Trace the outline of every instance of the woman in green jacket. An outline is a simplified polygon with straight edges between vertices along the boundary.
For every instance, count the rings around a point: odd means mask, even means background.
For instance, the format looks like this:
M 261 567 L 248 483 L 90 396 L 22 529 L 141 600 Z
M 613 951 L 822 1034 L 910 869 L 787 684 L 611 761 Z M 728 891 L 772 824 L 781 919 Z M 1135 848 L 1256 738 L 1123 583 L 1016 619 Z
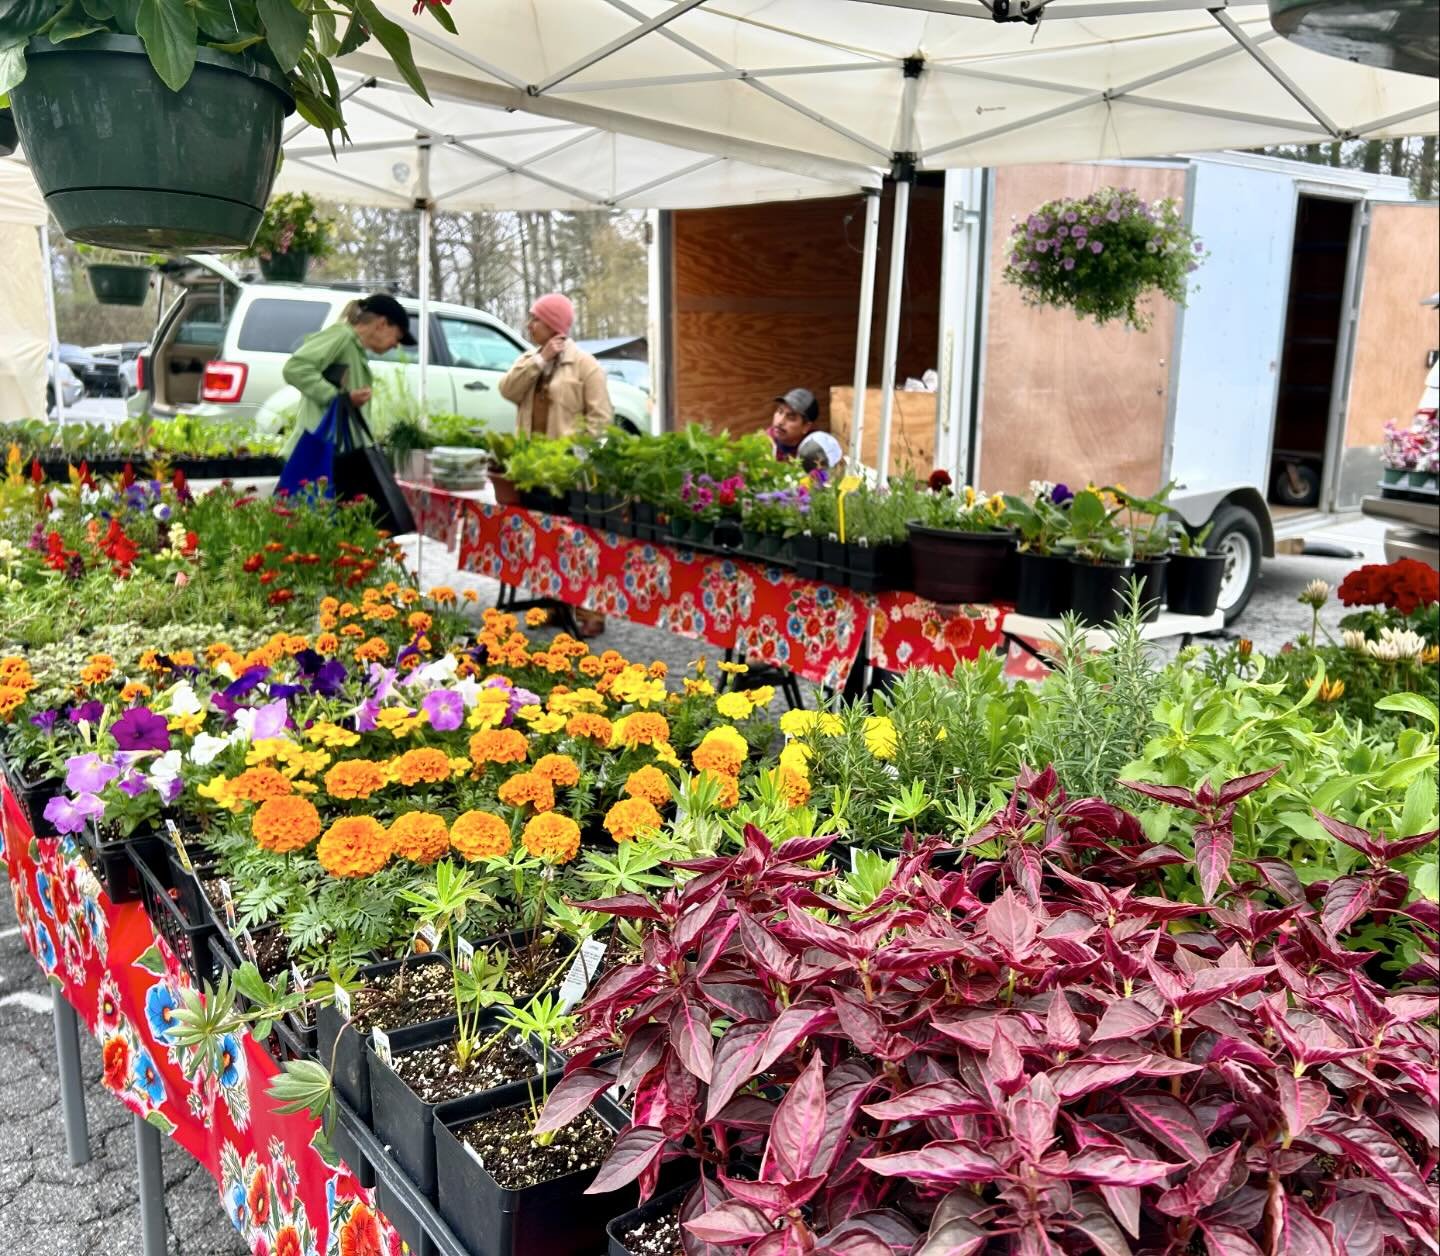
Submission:
M 283 378 L 301 394 L 295 425 L 289 435 L 285 450 L 287 457 L 303 433 L 317 429 L 330 405 L 341 392 L 348 393 L 350 401 L 363 412 L 372 395 L 372 378 L 368 355 L 381 356 L 398 345 L 413 346 L 417 343 L 410 330 L 407 312 L 394 297 L 381 293 L 348 304 L 338 322 L 306 337 L 283 367 Z

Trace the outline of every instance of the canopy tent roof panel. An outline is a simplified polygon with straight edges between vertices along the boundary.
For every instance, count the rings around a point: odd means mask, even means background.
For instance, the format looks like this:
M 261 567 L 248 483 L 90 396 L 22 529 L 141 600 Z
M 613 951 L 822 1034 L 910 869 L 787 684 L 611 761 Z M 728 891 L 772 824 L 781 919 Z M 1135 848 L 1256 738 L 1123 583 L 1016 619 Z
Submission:
M 301 191 L 339 201 L 405 208 L 425 199 L 435 208 L 453 211 L 688 208 L 843 195 L 879 182 L 878 173 L 861 168 L 828 168 L 815 177 L 576 122 L 456 100 L 433 81 L 430 106 L 397 82 L 351 71 L 342 76 L 350 143 L 338 142 L 333 154 L 322 133 L 302 122 L 293 123 L 286 135 L 285 159 L 276 182 L 276 191 Z
M 819 162 L 884 169 L 896 153 L 914 154 L 919 167 L 939 168 L 1148 156 L 1179 151 L 1356 137 L 1377 139 L 1436 131 L 1440 112 L 1432 79 L 1355 65 L 1308 50 L 1275 35 L 1264 2 L 1215 0 L 1030 0 L 1042 12 L 1038 23 L 993 21 L 987 0 L 570 0 L 562 6 L 533 0 L 486 0 L 482 10 L 452 5 L 458 38 L 411 16 L 411 0 L 378 0 L 411 33 L 421 71 L 459 97 L 575 120 L 756 162 L 812 171 Z

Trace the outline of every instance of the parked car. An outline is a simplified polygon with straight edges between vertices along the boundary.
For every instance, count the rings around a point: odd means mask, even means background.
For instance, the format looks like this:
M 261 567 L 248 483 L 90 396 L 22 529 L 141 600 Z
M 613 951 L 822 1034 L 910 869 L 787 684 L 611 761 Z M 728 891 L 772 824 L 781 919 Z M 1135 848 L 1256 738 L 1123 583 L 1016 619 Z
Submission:
M 633 359 L 610 359 L 602 358 L 598 361 L 610 379 L 619 380 L 642 391 L 648 396 L 651 390 L 651 377 L 649 362 Z
M 182 411 L 192 416 L 250 420 L 263 432 L 279 430 L 299 398 L 281 375 L 287 359 L 305 336 L 337 320 L 359 290 L 317 285 L 273 284 L 242 277 L 216 258 L 197 256 L 173 260 L 161 272 L 179 291 L 139 360 L 138 389 L 129 402 L 129 413 L 169 418 Z M 432 412 L 455 413 L 484 423 L 490 431 L 513 431 L 515 407 L 500 396 L 498 382 L 526 346 L 521 336 L 488 313 L 462 305 L 431 302 L 427 405 Z M 419 395 L 418 349 L 396 349 L 375 361 L 376 396 L 370 407 L 372 421 L 382 428 L 393 416 L 413 410 Z M 651 409 L 646 394 L 616 379 L 608 386 L 617 418 L 643 431 L 652 430 Z M 414 324 L 418 321 L 418 300 L 400 297 Z
M 46 392 L 46 403 L 47 413 L 54 412 L 57 406 L 57 385 L 59 399 L 68 408 L 76 405 L 85 397 L 85 387 L 70 366 L 62 360 L 58 362 L 53 358 L 48 359 L 49 369 Z
M 94 397 L 125 397 L 126 391 L 118 357 L 99 356 L 74 344 L 62 343 L 58 346 L 60 359 L 79 377 L 85 388 L 86 395 Z
M 118 362 L 121 376 L 125 386 L 124 396 L 128 396 L 135 391 L 138 372 L 138 358 L 146 347 L 145 343 L 136 341 L 86 347 L 86 351 L 97 358 L 114 360 Z

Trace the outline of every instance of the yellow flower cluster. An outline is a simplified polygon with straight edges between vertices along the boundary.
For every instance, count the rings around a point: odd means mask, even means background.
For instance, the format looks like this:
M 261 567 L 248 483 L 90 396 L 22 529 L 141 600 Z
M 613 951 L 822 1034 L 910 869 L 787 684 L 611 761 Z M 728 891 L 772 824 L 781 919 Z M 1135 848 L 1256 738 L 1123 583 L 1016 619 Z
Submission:
M 815 732 L 828 736 L 839 736 L 845 731 L 843 721 L 837 715 L 800 708 L 796 708 L 785 712 L 781 717 L 779 723 L 781 731 L 789 737 L 803 737 Z
M 749 747 L 743 736 L 729 725 L 710 729 L 692 753 L 692 762 L 697 769 L 714 772 L 726 776 L 737 777 L 749 753 Z
M 292 779 L 312 776 L 323 770 L 332 761 L 332 756 L 324 750 L 311 750 L 285 738 L 260 739 L 252 743 L 245 760 L 248 767 L 272 762 L 276 763 L 286 776 Z

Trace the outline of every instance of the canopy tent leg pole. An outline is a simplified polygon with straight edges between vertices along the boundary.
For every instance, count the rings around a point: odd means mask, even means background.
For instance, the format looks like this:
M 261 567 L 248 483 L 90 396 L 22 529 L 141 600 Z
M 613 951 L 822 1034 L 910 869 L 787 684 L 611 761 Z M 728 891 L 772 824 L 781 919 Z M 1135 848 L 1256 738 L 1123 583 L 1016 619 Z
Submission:
M 851 458 L 852 467 L 861 463 L 873 317 L 874 293 L 878 245 L 881 190 L 866 190 L 865 199 L 865 225 L 853 384 Z
M 428 412 L 428 370 L 430 359 L 430 328 L 429 307 L 432 278 L 431 273 L 431 237 L 433 222 L 430 183 L 430 144 L 428 136 L 418 136 L 419 197 L 416 202 L 416 208 L 419 212 L 419 257 L 418 261 L 419 293 L 419 331 L 418 335 L 419 371 L 419 418 L 422 423 Z
M 58 332 L 54 295 L 51 253 L 48 226 L 43 224 L 39 229 L 41 238 L 44 286 L 50 341 L 51 374 L 54 380 L 54 388 L 56 415 L 62 425 L 67 423 L 64 391 L 59 371 L 60 363 Z
M 897 364 L 900 319 L 902 302 L 911 182 L 910 178 L 901 178 L 895 182 L 895 197 L 892 221 L 891 257 L 888 283 L 886 320 L 882 364 L 882 401 L 877 466 L 882 484 L 888 477 Z

